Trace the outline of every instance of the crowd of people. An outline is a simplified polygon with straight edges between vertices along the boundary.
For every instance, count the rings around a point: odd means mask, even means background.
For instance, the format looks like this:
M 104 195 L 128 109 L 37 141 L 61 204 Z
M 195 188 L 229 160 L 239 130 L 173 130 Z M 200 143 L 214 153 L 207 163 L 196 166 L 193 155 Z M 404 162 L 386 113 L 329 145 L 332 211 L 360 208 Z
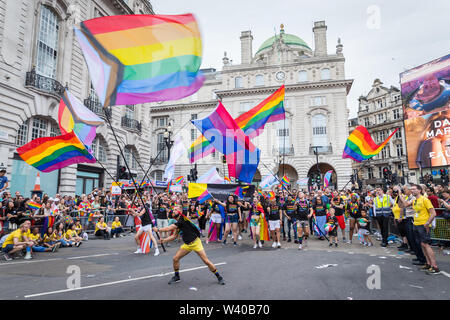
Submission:
M 322 240 L 328 240 L 328 247 L 338 247 L 339 243 L 351 244 L 359 241 L 361 245 L 369 247 L 374 245 L 374 239 L 381 241 L 381 246 L 385 247 L 389 245 L 390 231 L 392 220 L 401 243 L 398 249 L 415 255 L 414 263 L 430 274 L 440 273 L 431 245 L 430 232 L 434 225 L 436 215 L 449 219 L 450 205 L 450 190 L 442 185 L 403 185 L 356 192 L 351 190 L 333 191 L 327 188 L 310 192 L 281 187 L 276 188 L 274 193 L 257 191 L 252 195 L 245 195 L 245 200 L 230 194 L 224 202 L 213 198 L 203 203 L 188 198 L 188 193 L 153 192 L 147 189 L 140 198 L 134 193 L 111 196 L 111 191 L 96 189 L 90 194 L 73 197 L 61 195 L 25 198 L 17 192 L 13 198 L 9 192 L 3 193 L 0 221 L 2 225 L 2 250 L 7 261 L 16 252 L 24 252 L 26 260 L 31 258 L 31 252 L 54 251 L 61 247 L 79 246 L 89 238 L 87 233 L 92 230 L 95 236 L 106 240 L 122 236 L 126 226 L 134 231 L 137 226 L 141 227 L 134 237 L 138 248 L 135 253 L 142 253 L 140 237 L 146 231 L 155 245 L 155 255 L 159 255 L 157 238 L 180 237 L 166 231 L 157 234 L 152 227 L 167 230 L 180 219 L 186 219 L 196 226 L 199 232 L 199 238 L 205 238 L 207 244 L 213 241 L 226 245 L 229 240 L 236 247 L 245 235 L 251 237 L 254 250 L 263 247 L 265 241 L 261 238 L 264 226 L 268 225 L 269 239 L 265 239 L 274 248 L 280 248 L 283 242 L 295 242 L 301 251 L 312 237 Z M 48 227 L 49 216 L 52 220 L 52 226 Z M 438 245 L 449 245 L 446 241 Z

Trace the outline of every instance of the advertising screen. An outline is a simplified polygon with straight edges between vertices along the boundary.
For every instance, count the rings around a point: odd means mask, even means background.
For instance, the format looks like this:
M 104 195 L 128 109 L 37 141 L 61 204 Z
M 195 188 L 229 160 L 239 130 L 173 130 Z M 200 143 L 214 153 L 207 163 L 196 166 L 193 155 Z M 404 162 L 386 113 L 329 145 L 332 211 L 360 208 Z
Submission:
M 409 169 L 426 168 L 450 165 L 450 54 L 443 57 L 404 72 L 400 74 L 401 89 L 404 117 L 405 132 L 406 138 Z

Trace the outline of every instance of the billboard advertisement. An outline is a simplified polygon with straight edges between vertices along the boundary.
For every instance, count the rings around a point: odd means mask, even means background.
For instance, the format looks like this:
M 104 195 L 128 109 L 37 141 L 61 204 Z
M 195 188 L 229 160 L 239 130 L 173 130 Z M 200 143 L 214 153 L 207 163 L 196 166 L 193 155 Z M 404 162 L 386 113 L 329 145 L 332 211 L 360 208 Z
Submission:
M 438 167 L 442 166 L 446 166 L 450 164 L 450 54 L 443 57 L 404 72 L 400 74 L 401 91 L 403 107 L 405 132 L 406 138 L 408 158 L 408 165 L 410 169 Z

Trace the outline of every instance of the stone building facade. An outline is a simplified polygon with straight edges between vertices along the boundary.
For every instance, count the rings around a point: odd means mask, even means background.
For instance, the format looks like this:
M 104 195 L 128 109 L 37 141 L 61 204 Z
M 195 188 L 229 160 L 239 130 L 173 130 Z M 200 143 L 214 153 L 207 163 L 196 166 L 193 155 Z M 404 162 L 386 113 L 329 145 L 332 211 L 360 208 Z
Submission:
M 37 170 L 23 162 L 15 152 L 16 148 L 38 137 L 60 135 L 57 120 L 57 114 L 60 97 L 66 87 L 91 110 L 103 116 L 103 111 L 90 84 L 89 74 L 81 51 L 72 28 L 81 21 L 100 16 L 126 14 L 154 14 L 149 0 L 0 0 L 0 162 L 7 170 L 11 192 L 19 191 L 27 197 L 34 184 Z M 148 168 L 150 155 L 149 108 L 141 105 L 119 106 L 111 108 L 112 122 L 116 129 L 126 156 L 136 172 L 141 171 L 133 157 Z M 52 195 L 58 192 L 64 194 L 79 194 L 90 191 L 95 187 L 109 186 L 111 180 L 99 164 L 78 164 L 49 173 L 40 173 L 41 185 L 42 190 Z M 105 124 L 98 128 L 93 148 L 97 157 L 105 166 L 111 174 L 116 175 L 118 149 L 110 131 Z
M 382 143 L 397 127 L 399 129 L 382 151 L 376 156 L 371 159 L 359 172 L 359 177 L 363 182 L 363 186 L 369 185 L 374 186 L 383 184 L 383 168 L 388 167 L 393 174 L 397 175 L 399 183 L 411 181 L 415 183 L 415 172 L 409 172 L 406 154 L 406 143 L 403 125 L 403 116 L 401 96 L 400 90 L 392 85 L 390 88 L 385 87 L 379 79 L 375 79 L 369 92 L 366 96 L 360 96 L 358 100 L 359 104 L 358 114 L 356 119 L 350 119 L 349 133 L 359 124 L 366 127 L 374 140 L 377 144 Z M 353 169 L 355 173 L 360 169 L 361 165 L 353 161 Z
M 266 125 L 265 132 L 251 141 L 261 149 L 261 160 L 254 181 L 257 182 L 269 172 L 285 174 L 293 181 L 310 176 L 318 170 L 323 174 L 329 170 L 333 170 L 333 186 L 342 187 L 348 180 L 352 173 L 350 160 L 342 158 L 342 153 L 348 133 L 348 119 L 347 96 L 353 81 L 345 77 L 345 59 L 343 53 L 343 46 L 339 39 L 333 54 L 328 53 L 326 34 L 327 27 L 324 21 L 314 23 L 314 49 L 296 35 L 286 33 L 282 24 L 279 33 L 263 42 L 254 54 L 253 47 L 253 36 L 251 31 L 243 31 L 240 36 L 241 46 L 240 64 L 233 64 L 231 58 L 224 54 L 222 70 L 203 69 L 207 79 L 203 87 L 195 94 L 182 100 L 162 103 L 152 103 L 151 116 L 152 145 L 158 146 L 152 149 L 152 159 L 154 166 L 152 177 L 161 179 L 168 156 L 164 136 L 170 122 L 172 130 L 172 135 L 181 134 L 187 149 L 200 133 L 190 122 L 191 119 L 203 118 L 213 110 L 219 98 L 231 115 L 235 118 L 258 104 L 284 84 L 286 89 L 285 102 L 286 120 Z M 216 153 L 196 162 L 199 176 L 213 165 L 219 170 L 222 175 L 227 175 L 227 168 L 222 162 L 222 156 Z M 193 166 L 185 157 L 177 163 L 175 175 L 187 175 Z

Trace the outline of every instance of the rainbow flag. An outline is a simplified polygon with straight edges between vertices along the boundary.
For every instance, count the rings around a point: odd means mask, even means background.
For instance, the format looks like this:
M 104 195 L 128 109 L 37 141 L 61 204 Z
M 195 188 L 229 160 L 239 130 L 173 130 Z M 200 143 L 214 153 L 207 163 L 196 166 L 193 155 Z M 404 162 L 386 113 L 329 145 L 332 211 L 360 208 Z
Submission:
M 389 141 L 396 132 L 398 128 L 394 130 L 390 136 L 382 143 L 378 145 L 374 142 L 367 129 L 363 126 L 358 126 L 350 135 L 347 140 L 343 153 L 342 158 L 348 158 L 352 159 L 357 162 L 359 162 L 370 159 L 372 157 L 377 155 L 384 147 Z
M 74 96 L 66 89 L 61 99 L 58 111 L 58 123 L 62 134 L 65 134 L 74 131 L 79 138 L 81 142 L 90 147 L 96 135 L 96 127 L 104 123 L 104 121 L 86 107 Z
M 20 157 L 28 164 L 43 172 L 49 172 L 66 167 L 73 164 L 82 163 L 95 163 L 96 161 L 83 143 L 78 138 L 74 132 L 71 132 L 60 136 L 52 137 L 45 137 L 35 139 L 21 147 L 17 148 L 17 151 Z
M 265 198 L 265 196 L 263 192 L 262 193 L 261 189 L 258 189 L 258 194 L 264 198 Z
M 268 194 L 269 201 L 270 200 L 275 200 L 275 193 L 273 191 L 269 191 Z
M 205 190 L 197 199 L 198 200 L 200 204 L 202 204 L 213 197 L 212 196 L 208 191 L 209 190 Z
M 268 224 L 265 217 L 265 213 L 263 208 L 261 204 L 259 202 L 256 207 L 256 208 L 260 213 L 260 240 L 267 241 L 271 240 L 270 239 Z
M 184 178 L 185 177 L 181 176 L 175 179 L 175 185 L 178 185 L 183 183 L 184 182 Z
M 235 121 L 245 134 L 251 138 L 258 136 L 263 132 L 266 123 L 278 121 L 285 118 L 284 101 L 285 89 L 284 84 L 276 91 L 262 102 L 250 110 L 235 119 Z M 191 164 L 192 163 L 212 153 L 215 149 L 206 138 L 202 135 L 194 141 L 188 150 L 188 153 Z
M 331 180 L 332 174 L 333 171 L 331 170 L 327 172 L 324 176 L 324 187 L 326 188 L 328 187 Z
M 27 205 L 29 209 L 30 208 L 32 210 L 36 210 L 41 208 L 42 206 L 42 205 L 38 203 L 33 201 L 29 201 Z
M 288 177 L 285 175 L 284 175 L 281 180 L 281 184 L 286 185 L 290 185 L 290 181 Z
M 205 78 L 199 71 L 202 58 L 202 42 L 197 22 L 192 14 L 176 15 L 140 15 L 129 15 L 107 16 L 80 22 L 80 29 L 75 28 L 75 32 L 87 63 L 93 86 L 103 106 L 110 106 L 172 100 L 176 100 L 192 95 L 202 86 Z

